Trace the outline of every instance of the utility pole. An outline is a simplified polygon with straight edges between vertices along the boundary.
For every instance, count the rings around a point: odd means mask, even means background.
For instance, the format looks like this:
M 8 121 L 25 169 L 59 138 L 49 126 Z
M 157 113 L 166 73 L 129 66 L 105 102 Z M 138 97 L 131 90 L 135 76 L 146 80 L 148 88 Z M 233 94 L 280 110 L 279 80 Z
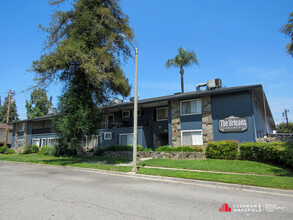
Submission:
M 289 110 L 288 109 L 284 109 L 282 114 L 283 116 L 284 118 L 285 116 L 287 127 L 288 125 L 288 114 Z
M 5 146 L 7 146 L 8 138 L 8 124 L 9 120 L 10 110 L 11 99 L 12 95 L 13 95 L 15 94 L 11 92 L 11 90 L 9 91 L 8 100 L 7 114 L 6 125 L 6 133 L 5 142 Z

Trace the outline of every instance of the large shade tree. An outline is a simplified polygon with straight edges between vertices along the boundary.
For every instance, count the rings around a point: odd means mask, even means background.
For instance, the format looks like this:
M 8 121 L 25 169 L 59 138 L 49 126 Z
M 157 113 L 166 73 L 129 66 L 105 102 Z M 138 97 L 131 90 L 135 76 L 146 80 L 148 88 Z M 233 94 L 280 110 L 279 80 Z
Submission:
M 46 52 L 41 56 L 39 60 L 33 62 L 32 69 L 36 74 L 35 78 L 37 85 L 45 87 L 55 80 L 60 81 L 65 84 L 63 94 L 60 99 L 58 116 L 54 122 L 55 130 L 60 137 L 59 148 L 59 154 L 75 154 L 80 145 L 83 135 L 90 136 L 95 133 L 99 126 L 97 106 L 101 106 L 107 103 L 112 97 L 117 95 L 128 96 L 130 92 L 130 86 L 126 77 L 121 67 L 121 62 L 129 57 L 131 52 L 126 41 L 121 33 L 129 40 L 133 41 L 134 35 L 133 31 L 129 25 L 128 16 L 123 13 L 118 0 L 71 0 L 72 8 L 66 11 L 57 10 L 52 17 L 52 21 L 48 28 L 40 27 L 49 34 L 45 46 Z M 50 4 L 54 5 L 58 5 L 65 0 L 49 0 Z
M 292 57 L 293 55 L 293 12 L 289 14 L 288 24 L 286 24 L 282 27 L 280 31 L 290 38 L 291 42 L 290 43 L 286 45 L 287 51 Z
M 181 92 L 184 93 L 184 76 L 183 78 L 184 72 L 184 68 L 182 67 L 188 66 L 192 64 L 197 64 L 195 65 L 199 66 L 199 62 L 196 53 L 193 51 L 187 51 L 182 47 L 178 49 L 178 53 L 175 58 L 171 59 L 168 60 L 165 65 L 168 68 L 174 67 L 178 67 L 180 68 L 181 82 Z

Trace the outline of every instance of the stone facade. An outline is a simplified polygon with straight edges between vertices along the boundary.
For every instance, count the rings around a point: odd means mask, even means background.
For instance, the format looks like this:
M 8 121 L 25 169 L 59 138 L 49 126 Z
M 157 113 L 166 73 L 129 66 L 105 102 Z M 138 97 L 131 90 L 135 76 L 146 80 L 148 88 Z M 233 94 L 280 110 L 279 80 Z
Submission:
M 210 141 L 213 141 L 213 121 L 212 116 L 211 101 L 211 97 L 209 96 L 204 96 L 206 97 L 202 97 L 201 101 L 202 107 L 202 124 L 203 140 L 204 144 Z
M 171 101 L 171 111 L 172 129 L 172 145 L 175 146 L 180 146 L 181 144 L 181 130 L 180 113 L 180 101 L 178 100 L 173 100 L 175 101 Z
M 28 124 L 26 121 L 24 124 L 24 128 L 23 141 L 23 147 L 26 147 L 27 137 L 27 128 Z
M 15 130 L 15 136 L 14 145 L 16 149 L 18 146 L 17 144 L 18 136 L 19 125 L 17 122 Z

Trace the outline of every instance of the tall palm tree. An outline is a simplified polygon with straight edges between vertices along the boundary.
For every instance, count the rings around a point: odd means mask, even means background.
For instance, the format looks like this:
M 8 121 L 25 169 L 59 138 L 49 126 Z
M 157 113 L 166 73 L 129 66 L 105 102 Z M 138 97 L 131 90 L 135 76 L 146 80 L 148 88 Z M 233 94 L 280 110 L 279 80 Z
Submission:
M 199 66 L 199 62 L 196 53 L 193 51 L 188 51 L 186 50 L 182 47 L 181 46 L 178 50 L 178 54 L 177 55 L 174 59 L 170 59 L 166 62 L 165 66 L 168 68 L 169 68 L 173 67 L 171 66 L 180 67 L 181 83 L 181 90 L 183 94 L 184 92 L 184 82 L 183 78 L 184 72 L 183 66 L 187 66 L 193 64 L 197 64 L 195 65 Z

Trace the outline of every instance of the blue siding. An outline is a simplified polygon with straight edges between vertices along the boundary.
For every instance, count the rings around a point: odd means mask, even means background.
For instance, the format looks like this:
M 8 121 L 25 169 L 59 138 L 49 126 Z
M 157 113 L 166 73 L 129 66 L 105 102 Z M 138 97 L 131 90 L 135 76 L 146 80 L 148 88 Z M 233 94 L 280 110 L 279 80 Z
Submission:
M 171 103 L 169 100 L 168 105 L 168 144 L 171 145 L 172 145 L 172 114 Z
M 220 95 L 216 95 L 212 96 L 212 107 L 213 129 L 214 141 L 221 140 L 227 140 L 231 139 L 240 141 L 241 142 L 254 142 L 255 140 L 254 125 L 252 116 L 253 112 L 252 100 L 250 92 L 241 92 L 243 93 L 230 94 Z M 247 118 L 248 122 L 248 130 L 243 132 L 225 133 L 219 131 L 218 126 L 218 121 L 225 118 L 231 116 L 229 115 L 233 115 L 239 117 Z
M 181 130 L 193 130 L 202 129 L 202 115 L 200 114 L 196 114 L 198 115 L 192 115 L 182 116 L 180 117 L 181 123 Z

